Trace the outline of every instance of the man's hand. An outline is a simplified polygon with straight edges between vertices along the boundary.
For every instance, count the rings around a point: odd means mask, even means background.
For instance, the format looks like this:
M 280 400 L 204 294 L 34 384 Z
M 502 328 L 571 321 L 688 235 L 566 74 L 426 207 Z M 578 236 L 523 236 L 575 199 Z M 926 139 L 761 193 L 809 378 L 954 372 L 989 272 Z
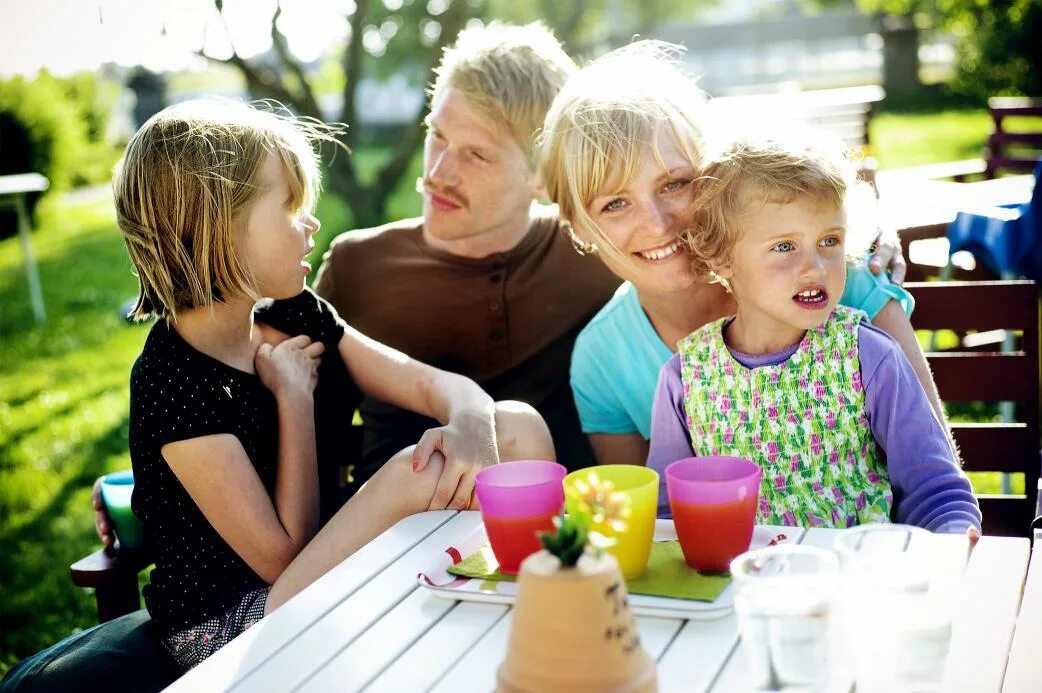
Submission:
M 889 269 L 892 283 L 899 285 L 903 283 L 906 272 L 906 263 L 899 238 L 895 230 L 886 231 L 881 229 L 874 244 L 875 250 L 868 264 L 870 271 L 875 274 L 880 274 L 885 270 Z
M 97 535 L 105 547 L 109 548 L 114 545 L 115 539 L 101 492 L 102 477 L 98 477 L 95 482 L 92 489 L 91 499 L 93 507 L 95 511 L 95 526 Z
M 445 426 L 426 431 L 417 444 L 413 453 L 413 471 L 423 471 L 432 453 L 439 450 L 445 457 L 446 461 L 436 489 L 429 506 L 429 510 L 453 509 L 462 510 L 475 506 L 473 497 L 476 474 L 483 468 L 499 463 L 494 415 L 486 416 L 478 412 L 455 417 Z

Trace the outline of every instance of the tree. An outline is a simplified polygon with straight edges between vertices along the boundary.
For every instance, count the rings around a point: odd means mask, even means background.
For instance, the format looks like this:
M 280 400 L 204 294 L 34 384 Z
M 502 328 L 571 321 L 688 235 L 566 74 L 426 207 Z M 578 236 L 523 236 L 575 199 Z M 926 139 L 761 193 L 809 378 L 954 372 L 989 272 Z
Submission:
M 958 91 L 983 98 L 1000 93 L 1042 95 L 1042 4 L 1037 0 L 1010 0 L 976 1 L 946 0 L 938 3 L 933 0 L 856 0 L 863 10 L 901 17 L 913 17 L 917 24 L 952 33 L 956 43 L 957 69 L 954 85 Z
M 393 73 L 409 75 L 417 86 L 428 85 L 445 46 L 451 43 L 470 19 L 496 17 L 507 21 L 526 22 L 541 18 L 551 27 L 573 55 L 590 55 L 610 44 L 605 14 L 612 15 L 615 24 L 634 27 L 634 33 L 645 31 L 664 19 L 686 13 L 712 0 L 646 0 L 640 3 L 623 3 L 619 0 L 526 0 L 355 0 L 355 10 L 343 20 L 348 23 L 348 36 L 338 63 L 338 80 L 342 80 L 342 108 L 336 120 L 349 125 L 343 140 L 352 149 L 365 140 L 364 128 L 358 117 L 358 86 L 366 75 L 385 77 Z M 334 156 L 329 164 L 328 189 L 343 198 L 352 210 L 356 225 L 367 226 L 385 222 L 386 203 L 421 145 L 424 135 L 423 120 L 426 110 L 425 102 L 412 116 L 371 179 L 364 179 L 353 156 Z M 277 24 L 283 8 L 278 4 L 271 19 L 272 50 L 260 59 L 245 59 L 235 53 L 228 59 L 205 57 L 237 68 L 253 97 L 275 99 L 290 108 L 295 114 L 322 119 L 315 86 L 316 74 L 293 57 Z M 381 38 L 379 56 L 367 49 L 366 38 L 376 32 Z M 223 19 L 223 0 L 213 0 Z
M 410 118 L 410 123 L 387 158 L 383 161 L 372 180 L 363 180 L 354 156 L 333 156 L 329 163 L 328 189 L 347 201 L 358 225 L 375 225 L 384 221 L 384 212 L 388 199 L 422 141 L 424 106 Z M 282 9 L 279 3 L 271 19 L 272 50 L 268 62 L 244 59 L 236 53 L 220 61 L 236 67 L 253 97 L 277 100 L 291 109 L 296 115 L 324 119 L 311 78 L 303 65 L 290 54 L 285 37 L 277 28 Z M 355 12 L 344 19 L 349 23 L 349 34 L 340 62 L 344 78 L 341 112 L 336 120 L 350 125 L 342 137 L 349 148 L 357 147 L 363 133 L 358 116 L 358 89 L 368 58 L 364 46 L 366 32 L 376 30 L 388 17 L 387 3 L 370 0 L 355 0 Z M 478 5 L 474 0 L 446 0 L 442 3 L 404 2 L 400 11 L 401 25 L 408 28 L 412 45 L 421 49 L 420 58 L 426 61 L 424 83 L 429 82 L 431 73 L 444 47 L 476 12 Z M 439 27 L 434 40 L 420 40 L 420 34 L 430 21 Z M 218 12 L 223 12 L 223 0 L 213 0 Z M 444 12 L 435 12 L 440 6 L 444 6 Z M 427 37 L 435 33 L 428 29 Z

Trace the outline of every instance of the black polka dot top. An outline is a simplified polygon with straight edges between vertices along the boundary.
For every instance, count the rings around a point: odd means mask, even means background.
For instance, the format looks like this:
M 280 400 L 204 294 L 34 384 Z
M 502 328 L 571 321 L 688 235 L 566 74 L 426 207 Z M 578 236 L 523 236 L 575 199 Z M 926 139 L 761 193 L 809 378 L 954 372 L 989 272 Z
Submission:
M 131 372 L 130 449 L 135 478 L 132 508 L 144 525 L 147 546 L 156 563 L 144 592 L 146 604 L 159 632 L 167 635 L 194 626 L 229 609 L 247 592 L 266 584 L 215 532 L 167 465 L 159 450 L 167 443 L 214 434 L 232 434 L 240 440 L 269 496 L 274 494 L 278 456 L 278 421 L 275 399 L 256 375 L 235 369 L 194 349 L 162 320 L 154 325 Z M 323 402 L 323 414 L 316 425 L 324 518 L 331 514 L 329 486 L 335 491 L 337 462 L 328 461 L 339 425 L 348 425 L 360 395 L 348 376 L 335 346 L 344 330 L 334 310 L 308 290 L 294 299 L 275 302 L 257 312 L 257 319 L 291 335 L 306 334 L 327 344 L 315 397 L 317 411 Z M 229 504 L 236 504 L 236 488 L 224 489 Z M 215 458 L 207 464 L 221 464 Z

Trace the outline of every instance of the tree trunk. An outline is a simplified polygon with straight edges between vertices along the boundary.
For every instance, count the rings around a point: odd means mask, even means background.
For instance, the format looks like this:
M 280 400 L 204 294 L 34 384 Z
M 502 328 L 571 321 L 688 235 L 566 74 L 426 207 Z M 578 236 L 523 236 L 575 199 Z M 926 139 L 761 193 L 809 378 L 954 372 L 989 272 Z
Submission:
M 881 35 L 883 39 L 883 84 L 888 100 L 898 101 L 913 97 L 924 87 L 919 78 L 919 30 L 909 16 L 888 16 L 881 18 Z

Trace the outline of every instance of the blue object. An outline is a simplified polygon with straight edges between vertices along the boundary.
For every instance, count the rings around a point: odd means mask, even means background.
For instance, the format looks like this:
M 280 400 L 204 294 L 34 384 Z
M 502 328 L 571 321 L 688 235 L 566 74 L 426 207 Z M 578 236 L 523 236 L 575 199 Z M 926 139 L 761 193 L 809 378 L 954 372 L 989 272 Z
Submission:
M 948 228 L 947 236 L 950 243 L 950 253 L 965 250 L 998 274 L 1012 274 L 1024 276 L 1037 281 L 1042 279 L 1042 245 L 1039 241 L 1042 234 L 1042 187 L 1039 183 L 1042 178 L 1042 160 L 1034 170 L 1035 183 L 1031 200 L 1024 204 L 996 208 L 991 212 L 959 212 L 956 218 Z M 1002 208 L 1012 212 L 1001 213 Z

